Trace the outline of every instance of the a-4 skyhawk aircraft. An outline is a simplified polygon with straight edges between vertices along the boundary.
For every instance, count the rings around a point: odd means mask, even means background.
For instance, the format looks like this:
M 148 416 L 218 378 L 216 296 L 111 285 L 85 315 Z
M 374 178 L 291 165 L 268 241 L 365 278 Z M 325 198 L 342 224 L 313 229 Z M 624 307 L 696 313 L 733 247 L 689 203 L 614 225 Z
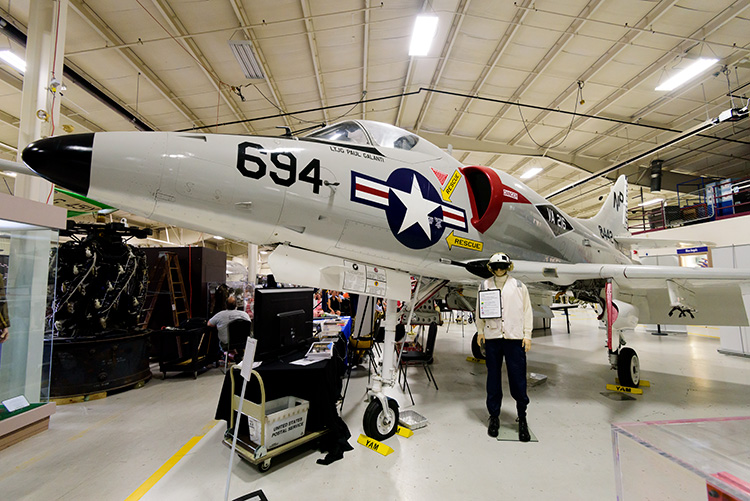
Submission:
M 276 245 L 268 261 L 277 281 L 346 291 L 405 301 L 415 308 L 438 296 L 463 309 L 473 310 L 479 276 L 485 276 L 487 258 L 499 250 L 509 254 L 516 265 L 513 275 L 529 286 L 536 314 L 551 314 L 547 306 L 554 291 L 567 290 L 586 300 L 598 302 L 607 313 L 609 358 L 625 387 L 639 385 L 639 364 L 634 349 L 623 346 L 622 329 L 633 329 L 639 321 L 653 324 L 748 325 L 750 272 L 728 269 L 693 269 L 639 265 L 631 260 L 630 245 L 637 240 L 626 231 L 627 187 L 625 176 L 618 179 L 597 216 L 586 220 L 570 217 L 510 175 L 482 166 L 465 166 L 433 144 L 403 129 L 377 122 L 354 120 L 331 125 L 305 137 L 268 137 L 176 132 L 111 132 L 55 136 L 34 142 L 23 151 L 22 160 L 40 176 L 67 189 L 120 208 L 162 222 L 263 245 Z M 363 423 L 366 434 L 380 440 L 394 434 L 398 420 L 398 405 L 383 392 L 396 381 L 394 342 L 396 325 L 407 317 L 389 306 L 385 322 L 386 340 L 381 372 L 369 387 L 371 401 Z M 413 295 L 410 277 L 419 278 Z

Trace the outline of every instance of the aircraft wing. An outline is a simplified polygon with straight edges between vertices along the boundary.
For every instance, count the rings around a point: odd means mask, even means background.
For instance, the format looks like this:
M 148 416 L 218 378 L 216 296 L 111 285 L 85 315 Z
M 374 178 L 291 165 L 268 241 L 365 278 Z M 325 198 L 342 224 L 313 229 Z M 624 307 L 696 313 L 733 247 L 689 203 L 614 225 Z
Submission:
M 750 325 L 748 310 L 750 306 L 750 270 L 723 268 L 692 268 L 673 266 L 628 265 L 583 263 L 579 264 L 563 264 L 515 261 L 513 276 L 528 284 L 541 283 L 550 283 L 560 286 L 568 286 L 582 280 L 613 279 L 619 299 L 638 307 L 640 323 L 667 324 L 716 325 Z
M 514 261 L 513 276 L 527 284 L 532 289 L 575 286 L 576 282 L 613 279 L 619 299 L 632 304 L 639 309 L 639 318 L 642 323 L 709 325 L 750 325 L 744 302 L 750 307 L 750 271 L 726 268 L 691 268 L 672 266 L 627 265 L 582 263 L 576 264 L 523 261 Z M 379 264 L 363 263 L 280 244 L 268 259 L 278 281 L 367 294 L 408 301 L 411 294 L 410 275 L 407 271 L 390 269 Z M 429 267 L 433 278 L 449 280 L 453 285 L 476 286 L 481 279 L 462 266 L 439 262 Z
M 622 245 L 633 247 L 639 247 L 648 249 L 665 248 L 673 247 L 677 248 L 689 246 L 691 247 L 706 246 L 715 246 L 715 242 L 705 241 L 680 240 L 647 238 L 632 236 L 613 237 L 616 242 Z
M 696 287 L 722 284 L 728 281 L 735 283 L 750 282 L 750 270 L 726 268 L 693 268 L 674 266 L 661 266 L 630 264 L 626 265 L 582 263 L 575 264 L 522 261 L 514 261 L 513 276 L 525 282 L 550 282 L 560 286 L 570 285 L 577 280 L 603 279 L 612 278 L 621 289 L 638 289 L 665 288 L 665 280 L 678 280 Z

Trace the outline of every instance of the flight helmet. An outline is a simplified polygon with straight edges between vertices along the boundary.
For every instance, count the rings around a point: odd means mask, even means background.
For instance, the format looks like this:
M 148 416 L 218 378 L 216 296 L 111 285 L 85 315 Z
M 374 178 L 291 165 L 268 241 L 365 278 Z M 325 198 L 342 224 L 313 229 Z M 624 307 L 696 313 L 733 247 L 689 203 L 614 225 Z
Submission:
M 502 252 L 498 252 L 493 254 L 489 260 L 487 266 L 490 271 L 494 273 L 498 269 L 511 271 L 513 268 L 512 262 L 508 255 Z

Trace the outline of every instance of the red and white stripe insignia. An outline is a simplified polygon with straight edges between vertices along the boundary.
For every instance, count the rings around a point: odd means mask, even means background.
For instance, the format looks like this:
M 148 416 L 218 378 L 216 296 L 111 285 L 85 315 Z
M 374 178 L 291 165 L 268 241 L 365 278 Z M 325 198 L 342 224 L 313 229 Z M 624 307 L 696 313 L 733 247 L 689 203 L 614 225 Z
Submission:
M 442 205 L 443 218 L 446 226 L 463 231 L 467 231 L 467 222 L 465 212 L 462 210 L 445 205 Z
M 389 190 L 388 186 L 382 183 L 359 176 L 356 177 L 355 193 L 355 197 L 363 201 L 368 201 L 375 204 L 384 206 L 388 206 Z

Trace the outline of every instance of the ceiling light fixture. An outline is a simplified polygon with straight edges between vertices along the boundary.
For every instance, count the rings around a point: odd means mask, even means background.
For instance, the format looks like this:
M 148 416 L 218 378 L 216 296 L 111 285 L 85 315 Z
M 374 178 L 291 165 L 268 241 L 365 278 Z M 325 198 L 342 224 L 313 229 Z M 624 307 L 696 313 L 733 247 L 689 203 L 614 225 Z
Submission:
M 26 68 L 26 62 L 21 58 L 9 50 L 2 50 L 0 53 L 0 58 L 12 66 L 20 72 L 25 74 Z
M 655 88 L 656 91 L 671 91 L 685 83 L 718 62 L 718 59 L 714 58 L 699 58 L 676 74 Z
M 656 198 L 651 200 L 643 202 L 637 205 L 639 207 L 643 207 L 657 204 L 662 202 L 665 200 L 662 198 Z
M 541 172 L 543 170 L 542 167 L 534 167 L 530 168 L 520 176 L 520 179 L 525 180 L 529 179 L 535 176 Z
M 437 29 L 438 21 L 438 17 L 430 15 L 421 15 L 416 18 L 409 50 L 409 56 L 424 56 L 428 53 Z
M 171 242 L 154 238 L 150 237 L 146 237 L 146 240 L 148 240 L 160 243 L 169 245 L 173 245 Z
M 255 55 L 252 42 L 248 40 L 229 40 L 228 43 L 244 74 L 249 79 L 264 79 L 265 77 L 262 67 Z
M 224 240 L 224 237 L 216 235 L 213 238 L 217 240 Z

